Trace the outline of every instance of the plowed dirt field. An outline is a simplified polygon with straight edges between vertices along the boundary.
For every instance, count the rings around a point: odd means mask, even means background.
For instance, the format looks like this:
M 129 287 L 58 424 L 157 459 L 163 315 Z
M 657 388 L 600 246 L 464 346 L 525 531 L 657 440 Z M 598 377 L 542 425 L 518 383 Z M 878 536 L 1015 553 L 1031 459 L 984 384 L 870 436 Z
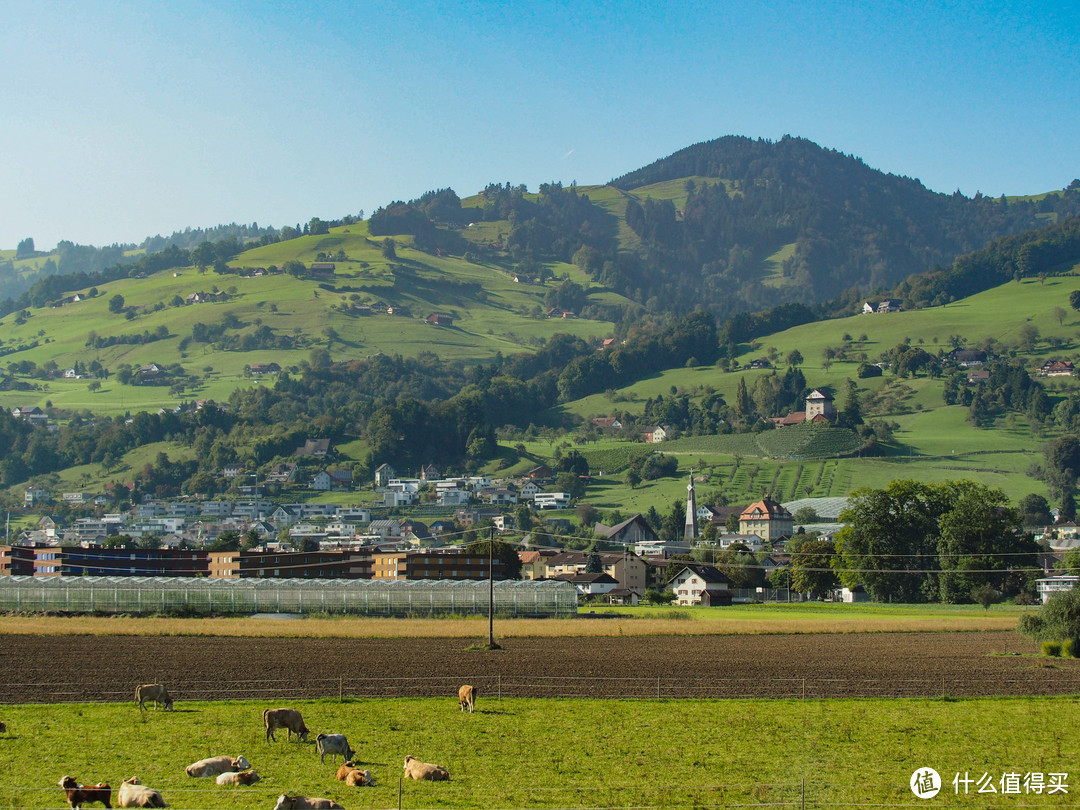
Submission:
M 367 639 L 75 636 L 0 636 L 0 702 L 99 701 L 132 700 L 135 684 L 157 682 L 168 685 L 176 700 L 456 695 L 458 684 L 472 682 L 485 697 L 823 697 L 1032 695 L 1080 693 L 1080 661 L 1037 657 L 1037 646 L 1012 632 L 974 632 L 966 633 L 886 633 L 744 636 L 553 638 L 508 639 L 498 651 L 470 649 L 462 639 Z

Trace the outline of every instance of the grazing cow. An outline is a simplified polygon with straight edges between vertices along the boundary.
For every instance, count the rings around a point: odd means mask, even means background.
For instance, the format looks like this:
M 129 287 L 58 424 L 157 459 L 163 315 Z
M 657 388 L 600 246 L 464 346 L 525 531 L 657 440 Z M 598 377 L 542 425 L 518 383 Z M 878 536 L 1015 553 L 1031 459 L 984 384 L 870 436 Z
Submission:
M 475 700 L 478 694 L 478 689 L 470 685 L 464 685 L 459 688 L 459 703 L 461 711 L 468 710 L 471 714 L 475 708 Z
M 212 777 L 229 772 L 236 772 L 252 768 L 252 766 L 243 755 L 237 757 L 221 756 L 201 760 L 186 767 L 185 771 L 189 777 Z
M 281 794 L 275 806 L 274 810 L 345 810 L 341 805 L 329 799 L 321 798 L 310 798 L 302 796 L 291 796 L 287 794 Z
M 136 686 L 135 701 L 139 708 L 146 710 L 145 702 L 154 701 L 155 708 L 162 707 L 166 710 L 173 710 L 173 701 L 164 686 L 160 684 L 148 684 Z
M 415 780 L 444 781 L 448 781 L 450 777 L 447 771 L 444 767 L 421 762 L 410 755 L 406 755 L 404 762 L 404 774 L 406 778 L 411 778 Z
M 163 808 L 168 806 L 159 791 L 142 785 L 137 775 L 123 781 L 118 791 L 118 807 L 123 808 Z
M 358 787 L 365 786 L 373 786 L 373 779 L 370 770 L 352 769 L 346 776 L 344 781 L 347 786 L 354 786 Z
M 328 753 L 332 756 L 338 754 L 342 755 L 344 760 L 350 760 L 355 753 L 351 748 L 345 736 L 341 734 L 323 734 L 321 733 L 316 736 L 316 747 L 319 754 L 321 762 L 325 762 L 325 757 Z
M 245 786 L 249 786 L 257 782 L 261 779 L 255 770 L 245 770 L 240 772 L 228 772 L 218 775 L 216 779 L 216 784 L 220 785 Z
M 101 802 L 105 808 L 111 808 L 110 798 L 111 788 L 107 783 L 99 783 L 95 785 L 80 785 L 75 778 L 70 776 L 64 776 L 58 783 L 65 791 L 67 801 L 72 810 L 80 810 L 82 805 L 94 802 Z
M 267 741 L 276 740 L 273 733 L 275 729 L 283 728 L 287 730 L 287 739 L 291 739 L 292 733 L 296 733 L 299 741 L 306 741 L 309 731 L 305 724 L 299 711 L 287 708 L 265 709 L 263 716 Z

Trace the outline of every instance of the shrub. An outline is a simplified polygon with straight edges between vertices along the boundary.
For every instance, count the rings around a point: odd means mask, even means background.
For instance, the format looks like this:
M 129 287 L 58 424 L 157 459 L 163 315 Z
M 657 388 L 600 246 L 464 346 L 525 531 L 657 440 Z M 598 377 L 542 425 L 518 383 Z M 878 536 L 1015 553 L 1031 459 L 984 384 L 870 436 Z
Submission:
M 1080 590 L 1075 589 L 1054 594 L 1036 613 L 1029 613 L 1022 616 L 1018 625 L 1019 632 L 1029 638 L 1035 640 L 1056 640 L 1074 638 L 1080 635 Z
M 1062 653 L 1062 645 L 1060 642 L 1044 641 L 1041 648 L 1043 655 L 1051 657 L 1060 657 Z

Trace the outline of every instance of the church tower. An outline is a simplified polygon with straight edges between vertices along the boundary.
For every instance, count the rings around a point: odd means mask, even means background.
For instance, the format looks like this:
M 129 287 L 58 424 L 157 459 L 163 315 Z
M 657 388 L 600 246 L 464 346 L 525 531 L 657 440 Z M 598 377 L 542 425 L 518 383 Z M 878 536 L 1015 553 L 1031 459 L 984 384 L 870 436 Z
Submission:
M 686 510 L 684 530 L 684 540 L 691 541 L 698 538 L 696 514 L 695 491 L 694 487 L 693 472 L 691 468 L 687 491 Z

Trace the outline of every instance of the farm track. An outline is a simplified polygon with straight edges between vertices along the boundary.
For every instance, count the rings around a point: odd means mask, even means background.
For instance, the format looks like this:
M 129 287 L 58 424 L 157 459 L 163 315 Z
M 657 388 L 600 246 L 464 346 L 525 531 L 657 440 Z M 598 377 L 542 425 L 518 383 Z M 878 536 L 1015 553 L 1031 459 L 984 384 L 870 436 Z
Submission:
M 895 633 L 550 638 L 515 638 L 504 641 L 502 651 L 469 650 L 463 639 L 391 639 L 79 636 L 0 636 L 0 703 L 131 700 L 137 683 L 165 682 L 177 700 L 252 699 L 278 700 L 329 697 L 429 696 L 455 695 L 459 683 L 474 683 L 483 697 L 687 698 L 754 697 L 773 698 L 1051 695 L 1080 693 L 1080 661 L 1038 659 L 1036 645 L 1011 632 Z

